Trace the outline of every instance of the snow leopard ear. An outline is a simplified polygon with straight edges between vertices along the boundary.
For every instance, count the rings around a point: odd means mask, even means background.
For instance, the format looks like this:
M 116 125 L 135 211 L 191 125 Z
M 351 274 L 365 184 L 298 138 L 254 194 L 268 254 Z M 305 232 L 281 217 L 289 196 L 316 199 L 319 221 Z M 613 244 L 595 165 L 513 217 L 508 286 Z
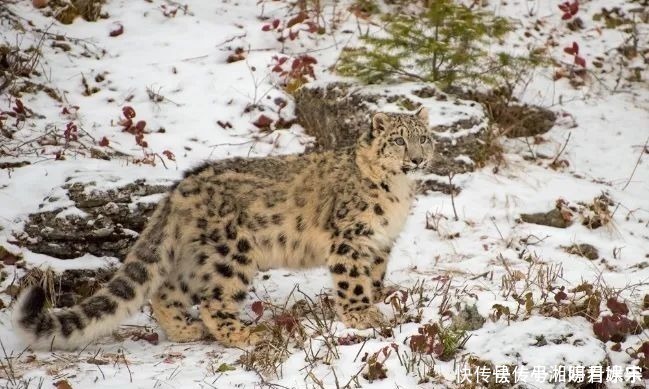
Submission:
M 427 126 L 429 125 L 429 113 L 428 109 L 423 106 L 422 106 L 415 112 L 415 116 L 420 120 Z
M 372 121 L 372 132 L 377 133 L 383 132 L 387 129 L 388 125 L 389 118 L 387 114 L 380 112 L 373 114 Z

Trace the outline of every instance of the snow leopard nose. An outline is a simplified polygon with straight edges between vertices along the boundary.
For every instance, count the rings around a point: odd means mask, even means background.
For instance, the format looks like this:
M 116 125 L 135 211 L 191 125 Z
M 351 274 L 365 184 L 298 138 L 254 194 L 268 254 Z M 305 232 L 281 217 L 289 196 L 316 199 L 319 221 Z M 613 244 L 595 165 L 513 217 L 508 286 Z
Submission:
M 414 157 L 416 158 L 411 158 L 411 160 L 414 164 L 418 166 L 422 161 L 423 163 L 423 158 L 419 157 Z

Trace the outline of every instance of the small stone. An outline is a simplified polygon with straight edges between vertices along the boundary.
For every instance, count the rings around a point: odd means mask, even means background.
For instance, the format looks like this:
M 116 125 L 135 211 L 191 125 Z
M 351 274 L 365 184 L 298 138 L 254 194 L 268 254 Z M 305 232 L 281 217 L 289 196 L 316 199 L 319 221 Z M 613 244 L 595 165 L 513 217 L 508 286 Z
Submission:
M 455 330 L 466 331 L 474 331 L 479 329 L 483 326 L 486 321 L 486 319 L 480 315 L 477 309 L 477 305 L 467 305 L 456 315 L 453 317 L 452 322 L 450 328 Z
M 567 253 L 581 256 L 590 260 L 595 260 L 599 258 L 599 254 L 597 249 L 593 246 L 589 244 L 574 244 L 567 247 L 563 247 Z
M 521 214 L 520 218 L 523 222 L 535 224 L 548 226 L 558 228 L 565 228 L 569 227 L 572 223 L 572 221 L 564 217 L 564 216 L 559 209 L 554 209 L 550 211 L 545 213 Z

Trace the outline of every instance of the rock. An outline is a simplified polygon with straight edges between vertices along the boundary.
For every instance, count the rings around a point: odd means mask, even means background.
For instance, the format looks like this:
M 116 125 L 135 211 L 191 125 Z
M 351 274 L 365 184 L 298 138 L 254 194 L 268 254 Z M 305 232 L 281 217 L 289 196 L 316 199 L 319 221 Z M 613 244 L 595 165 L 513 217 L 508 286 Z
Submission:
M 466 90 L 458 88 L 449 88 L 448 92 L 464 99 L 476 101 L 483 105 L 488 113 L 493 124 L 499 128 L 499 133 L 510 138 L 519 137 L 527 137 L 540 135 L 548 131 L 553 127 L 556 120 L 556 114 L 545 108 L 518 103 L 507 90 L 493 90 L 489 92 L 484 92 L 472 90 Z
M 454 194 L 452 195 L 456 196 L 461 192 L 461 188 L 454 185 L 436 180 L 430 179 L 425 180 L 417 180 L 416 183 L 416 190 L 415 188 L 417 194 L 425 194 L 429 192 L 440 192 L 449 195 Z
M 427 84 L 401 84 L 397 86 L 363 86 L 355 84 L 338 82 L 325 84 L 308 84 L 297 91 L 295 97 L 297 122 L 303 126 L 308 134 L 316 137 L 316 149 L 329 149 L 353 146 L 360 135 L 369 129 L 372 113 L 382 110 L 403 111 L 412 111 L 424 105 L 431 111 L 431 128 L 436 139 L 438 156 L 426 169 L 431 173 L 442 175 L 472 171 L 486 161 L 493 150 L 489 145 L 489 137 L 488 122 L 485 114 L 478 102 L 459 99 L 441 92 Z
M 69 199 L 74 202 L 74 206 L 31 214 L 25 224 L 24 232 L 15 234 L 18 244 L 35 252 L 63 259 L 76 258 L 88 253 L 98 256 L 108 256 L 123 259 L 145 225 L 156 206 L 156 201 L 139 202 L 138 198 L 150 195 L 164 193 L 168 190 L 168 186 L 147 184 L 143 179 L 115 189 L 106 190 L 94 189 L 95 183 L 76 183 L 65 185 Z M 82 212 L 72 212 L 60 217 L 61 212 L 75 207 Z
M 55 273 L 51 270 L 42 270 L 38 268 L 31 269 L 21 278 L 19 286 L 16 286 L 16 294 L 29 286 L 36 284 L 44 288 L 47 300 L 55 307 L 70 307 L 81 301 L 91 295 L 110 279 L 116 270 L 115 268 L 84 269 L 80 270 L 66 270 L 61 273 Z
M 564 217 L 560 210 L 556 208 L 546 213 L 521 214 L 520 218 L 523 222 L 535 224 L 544 225 L 557 228 L 566 228 L 572 224 L 571 220 Z
M 476 305 L 467 305 L 456 315 L 452 318 L 452 322 L 450 328 L 454 330 L 465 331 L 474 331 L 479 329 L 483 326 L 486 321 L 486 319 L 480 315 L 477 309 Z
M 19 168 L 25 166 L 32 164 L 31 163 L 27 161 L 20 161 L 16 162 L 4 162 L 0 163 L 0 169 L 12 169 Z
M 567 247 L 563 247 L 567 253 L 571 254 L 578 255 L 586 258 L 590 260 L 595 260 L 599 258 L 599 254 L 597 249 L 593 246 L 589 244 L 574 244 Z
M 548 131 L 553 127 L 556 120 L 556 116 L 552 111 L 539 107 L 523 105 L 521 106 L 510 106 L 505 109 L 506 114 L 502 114 L 497 122 L 503 130 L 503 134 L 509 138 L 520 137 L 528 137 L 540 135 Z

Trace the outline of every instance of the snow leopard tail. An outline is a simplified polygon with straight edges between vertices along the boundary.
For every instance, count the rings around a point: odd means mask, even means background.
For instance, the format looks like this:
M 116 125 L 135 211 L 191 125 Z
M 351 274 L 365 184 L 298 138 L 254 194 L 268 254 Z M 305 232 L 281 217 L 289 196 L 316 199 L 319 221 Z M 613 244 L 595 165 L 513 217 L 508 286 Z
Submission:
M 123 264 L 107 284 L 82 302 L 72 307 L 56 310 L 45 308 L 46 298 L 45 292 L 40 286 L 33 286 L 26 290 L 18 299 L 13 316 L 14 329 L 29 345 L 36 349 L 72 349 L 89 344 L 93 340 L 116 329 L 122 321 L 137 310 L 155 293 L 169 271 L 173 260 L 170 256 L 174 251 L 164 247 L 164 242 L 170 231 L 169 223 L 171 206 L 169 198 L 164 198 L 158 206 L 151 219 L 127 256 Z

